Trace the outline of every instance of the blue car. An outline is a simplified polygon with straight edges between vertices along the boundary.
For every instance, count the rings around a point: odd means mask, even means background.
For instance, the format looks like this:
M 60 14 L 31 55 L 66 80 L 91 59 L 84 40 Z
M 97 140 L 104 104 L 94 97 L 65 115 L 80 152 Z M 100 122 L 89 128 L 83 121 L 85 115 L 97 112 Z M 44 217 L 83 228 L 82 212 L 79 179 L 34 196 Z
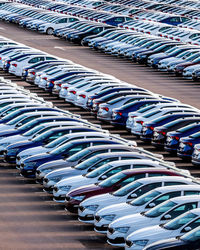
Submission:
M 22 108 L 18 110 L 12 112 L 7 115 L 0 120 L 0 124 L 5 123 L 6 123 L 11 120 L 13 120 L 13 119 L 18 117 L 23 114 L 33 112 L 43 111 L 47 111 L 47 115 L 48 113 L 48 111 L 52 111 L 59 112 L 63 113 L 63 111 L 55 108 L 56 109 L 49 107 L 42 106 L 40 107 L 32 107 Z
M 114 86 L 115 87 L 111 87 L 105 90 L 101 91 L 100 92 L 90 96 L 88 99 L 87 104 L 87 108 L 92 108 L 93 102 L 95 100 L 105 96 L 113 93 L 117 93 L 121 91 L 129 91 L 127 90 L 136 91 L 144 91 L 144 92 L 148 91 L 142 88 L 136 87 L 122 87 L 124 86 L 120 87 Z
M 192 134 L 189 136 L 181 138 L 179 142 L 179 149 L 177 151 L 177 155 L 182 158 L 185 159 L 191 159 L 192 153 L 193 155 L 194 147 L 195 145 L 200 143 L 200 132 L 195 132 L 197 133 Z
M 35 174 L 36 170 L 40 165 L 45 163 L 49 161 L 52 161 L 60 159 L 65 159 L 74 154 L 88 147 L 100 145 L 111 144 L 117 144 L 120 142 L 108 139 L 89 139 L 91 140 L 85 139 L 81 139 L 83 140 L 77 140 L 70 143 L 70 142 L 59 147 L 51 151 L 47 154 L 45 153 L 26 158 L 22 164 L 20 166 L 20 173 L 24 176 L 30 178 L 35 178 Z
M 55 127 L 56 125 L 51 124 L 53 125 L 45 128 L 42 128 L 38 131 L 33 131 L 38 134 L 36 135 L 38 136 L 33 137 L 33 139 L 24 140 L 19 142 L 14 143 L 9 145 L 4 152 L 4 160 L 8 162 L 15 162 L 16 157 L 21 151 L 34 147 L 45 145 L 58 138 L 68 134 L 71 133 L 82 132 L 86 132 L 97 131 L 97 129 L 90 127 L 92 128 L 90 128 L 86 126 L 76 126 L 72 125 L 72 126 L 66 124 L 66 126 L 60 127 Z M 30 135 L 34 135 L 32 130 L 29 132 L 24 134 L 24 135 L 28 134 L 30 137 Z
M 194 112 L 195 113 L 193 113 L 187 112 L 189 113 L 185 113 L 171 114 L 165 115 L 155 119 L 149 122 L 145 122 L 143 125 L 142 132 L 142 136 L 141 134 L 140 139 L 144 141 L 149 142 L 152 140 L 154 129 L 155 128 L 159 126 L 161 126 L 175 120 L 185 117 L 200 117 L 200 115 Z
M 165 148 L 165 150 L 171 153 L 176 153 L 179 147 L 179 143 L 181 138 L 184 137 L 189 136 L 194 133 L 199 132 L 200 132 L 200 122 L 196 122 L 189 125 L 183 127 L 175 131 L 169 132 L 168 131 L 167 136 L 164 148 Z
M 131 112 L 137 111 L 137 110 L 146 106 L 147 106 L 158 103 L 162 102 L 162 99 L 147 99 L 149 100 L 145 100 L 135 101 L 122 106 L 122 107 L 114 109 L 113 110 L 112 115 L 112 119 L 111 124 L 115 125 L 126 126 L 126 122 L 128 118 L 128 113 Z

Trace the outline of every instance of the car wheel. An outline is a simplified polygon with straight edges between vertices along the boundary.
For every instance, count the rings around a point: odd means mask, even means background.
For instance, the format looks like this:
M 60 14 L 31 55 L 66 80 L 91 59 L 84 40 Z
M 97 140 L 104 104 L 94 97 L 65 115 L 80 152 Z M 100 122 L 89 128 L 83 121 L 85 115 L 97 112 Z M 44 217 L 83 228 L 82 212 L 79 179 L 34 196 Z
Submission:
M 48 28 L 46 32 L 47 35 L 52 35 L 54 30 L 52 29 L 54 28 Z

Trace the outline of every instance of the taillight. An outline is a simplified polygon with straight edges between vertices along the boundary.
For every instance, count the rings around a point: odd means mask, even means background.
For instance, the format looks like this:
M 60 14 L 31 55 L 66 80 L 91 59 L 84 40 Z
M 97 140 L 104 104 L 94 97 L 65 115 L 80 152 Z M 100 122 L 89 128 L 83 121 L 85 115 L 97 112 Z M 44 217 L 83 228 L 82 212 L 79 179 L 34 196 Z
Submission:
M 42 79 L 47 80 L 47 77 L 43 77 Z
M 121 116 L 122 116 L 122 112 L 114 112 L 117 114 Z
M 12 66 L 17 67 L 17 64 L 15 63 L 13 64 L 12 65 Z
M 86 98 L 86 95 L 82 94 L 78 95 L 83 98 Z
M 60 83 L 55 85 L 57 85 L 57 86 L 61 87 L 62 84 Z
M 147 126 L 147 128 L 153 131 L 154 129 L 155 128 L 151 126 Z
M 137 116 L 132 115 L 131 118 L 135 118 Z
M 71 90 L 73 91 L 69 91 L 69 92 L 74 94 L 75 96 L 76 92 L 77 91 Z
M 49 81 L 53 84 L 56 82 L 53 80 Z
M 192 142 L 184 142 L 184 144 L 191 146 L 193 145 Z
M 178 141 L 180 138 L 177 136 L 172 136 L 170 137 Z
M 102 109 L 108 112 L 109 110 L 109 108 L 107 107 L 102 107 Z
M 33 75 L 35 75 L 35 72 L 29 72 Z
M 166 132 L 162 131 L 159 132 L 163 135 L 166 135 Z
M 138 123 L 142 125 L 143 125 L 144 121 L 136 121 L 136 123 Z
M 63 87 L 64 89 L 68 89 L 68 87 Z

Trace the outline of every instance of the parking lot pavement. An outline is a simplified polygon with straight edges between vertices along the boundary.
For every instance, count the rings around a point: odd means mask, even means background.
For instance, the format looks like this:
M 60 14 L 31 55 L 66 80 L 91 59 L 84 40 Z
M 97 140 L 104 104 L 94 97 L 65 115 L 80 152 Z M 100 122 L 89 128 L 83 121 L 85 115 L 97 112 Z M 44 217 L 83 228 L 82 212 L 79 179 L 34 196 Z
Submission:
M 185 103 L 193 105 L 200 109 L 199 95 L 200 85 L 189 80 L 185 80 L 166 73 L 158 72 L 157 71 L 142 65 L 134 64 L 123 59 L 115 58 L 115 57 L 103 54 L 93 51 L 86 47 L 78 46 L 52 36 L 43 35 L 32 31 L 25 30 L 13 24 L 4 23 L 0 23 L 0 34 L 14 40 L 58 56 L 71 60 L 84 66 L 90 67 L 105 73 L 108 73 L 120 79 L 128 82 L 148 89 L 154 92 L 176 98 Z
M 105 243 L 105 239 L 98 236 L 89 226 L 85 226 L 77 221 L 77 217 L 68 213 L 59 205 L 55 204 L 49 196 L 43 192 L 40 185 L 37 185 L 26 180 L 18 175 L 17 170 L 9 164 L 5 164 L 0 160 L 0 211 L 0 249 L 5 250 L 28 250 L 48 249 L 52 250 L 63 249 L 71 250 L 78 249 L 113 249 L 106 244 Z

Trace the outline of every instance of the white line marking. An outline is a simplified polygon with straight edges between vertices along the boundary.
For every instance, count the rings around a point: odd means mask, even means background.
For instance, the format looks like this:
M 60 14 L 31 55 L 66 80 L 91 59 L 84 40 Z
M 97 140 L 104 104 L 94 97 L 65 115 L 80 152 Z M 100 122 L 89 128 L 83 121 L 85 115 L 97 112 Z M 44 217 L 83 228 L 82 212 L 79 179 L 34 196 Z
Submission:
M 56 46 L 53 48 L 63 50 L 63 51 L 66 50 L 62 47 Z

